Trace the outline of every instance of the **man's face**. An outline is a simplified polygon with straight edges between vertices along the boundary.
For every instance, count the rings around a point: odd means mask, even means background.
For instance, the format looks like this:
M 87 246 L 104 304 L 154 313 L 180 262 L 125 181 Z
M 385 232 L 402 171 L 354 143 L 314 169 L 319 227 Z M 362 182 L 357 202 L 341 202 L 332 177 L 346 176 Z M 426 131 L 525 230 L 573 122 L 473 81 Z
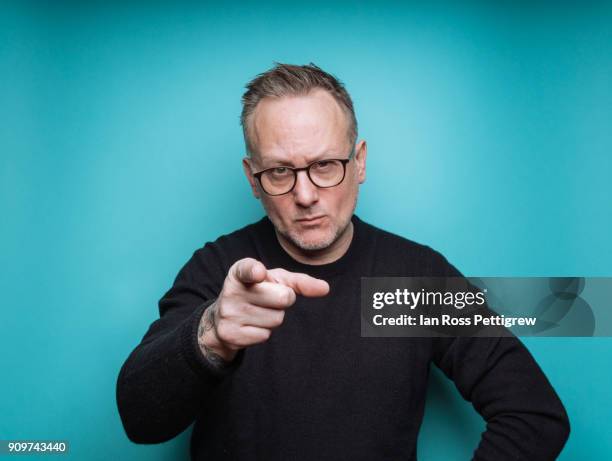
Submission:
M 365 180 L 366 145 L 363 140 L 356 145 L 355 157 L 347 163 L 345 179 L 339 185 L 329 188 L 319 188 L 310 181 L 305 170 L 298 172 L 295 188 L 285 195 L 271 196 L 266 194 L 251 173 L 278 166 L 304 167 L 316 161 L 327 159 L 346 159 L 352 151 L 348 138 L 348 117 L 331 95 L 324 90 L 314 90 L 307 95 L 276 98 L 266 98 L 259 102 L 250 120 L 250 136 L 256 151 L 251 158 L 244 159 L 244 169 L 256 198 L 260 198 L 269 217 L 278 232 L 288 244 L 302 251 L 324 250 L 332 245 L 347 229 L 356 205 L 359 185 Z

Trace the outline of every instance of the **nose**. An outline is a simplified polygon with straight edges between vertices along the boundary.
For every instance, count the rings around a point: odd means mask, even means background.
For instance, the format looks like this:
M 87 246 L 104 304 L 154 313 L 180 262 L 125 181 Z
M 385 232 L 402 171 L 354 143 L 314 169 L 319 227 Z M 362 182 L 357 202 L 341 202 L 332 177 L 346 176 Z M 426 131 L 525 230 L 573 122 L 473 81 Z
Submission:
M 297 174 L 295 186 L 293 190 L 293 195 L 297 204 L 303 207 L 309 207 L 318 201 L 318 188 L 310 181 L 306 171 L 299 171 Z

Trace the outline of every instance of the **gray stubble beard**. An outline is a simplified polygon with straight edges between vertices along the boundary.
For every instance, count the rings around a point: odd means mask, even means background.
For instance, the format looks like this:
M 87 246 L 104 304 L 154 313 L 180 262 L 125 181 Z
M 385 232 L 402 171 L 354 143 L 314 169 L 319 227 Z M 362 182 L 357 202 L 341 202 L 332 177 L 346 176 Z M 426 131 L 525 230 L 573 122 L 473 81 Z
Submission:
M 351 221 L 351 219 L 355 211 L 357 203 L 358 193 L 356 193 L 354 198 L 351 212 L 348 217 L 347 221 L 341 226 L 337 228 L 335 233 L 331 236 L 332 237 L 320 242 L 308 243 L 300 239 L 298 235 L 293 235 L 289 232 L 281 232 L 275 224 L 276 233 L 278 233 L 288 240 L 295 246 L 304 251 L 318 251 L 323 250 L 329 247 L 338 240 L 339 237 L 345 232 Z M 266 205 L 262 202 L 264 209 L 268 212 Z

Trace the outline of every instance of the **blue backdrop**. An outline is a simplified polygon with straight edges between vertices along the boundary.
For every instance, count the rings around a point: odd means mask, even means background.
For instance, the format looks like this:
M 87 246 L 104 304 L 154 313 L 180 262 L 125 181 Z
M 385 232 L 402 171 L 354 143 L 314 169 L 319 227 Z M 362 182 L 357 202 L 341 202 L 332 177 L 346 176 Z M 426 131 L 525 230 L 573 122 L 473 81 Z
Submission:
M 264 213 L 249 191 L 240 163 L 244 152 L 238 120 L 243 84 L 276 61 L 317 64 L 344 80 L 355 101 L 361 136 L 369 142 L 368 178 L 361 191 L 358 214 L 367 221 L 438 249 L 467 276 L 611 276 L 611 229 L 612 7 L 601 2 L 558 2 L 500 6 L 481 3 L 418 5 L 375 2 L 293 4 L 260 2 L 217 4 L 3 2 L 0 8 L 0 248 L 2 307 L 0 325 L 0 438 L 59 438 L 71 441 L 71 459 L 173 460 L 188 454 L 188 432 L 163 446 L 136 446 L 123 433 L 115 403 L 115 382 L 120 365 L 158 314 L 156 304 L 190 254 L 207 241 L 259 218 Z M 525 341 L 566 404 L 573 428 L 561 460 L 604 459 L 612 455 L 610 339 L 528 339 Z M 437 370 L 433 375 L 419 448 L 420 456 L 428 460 L 468 459 L 485 424 Z

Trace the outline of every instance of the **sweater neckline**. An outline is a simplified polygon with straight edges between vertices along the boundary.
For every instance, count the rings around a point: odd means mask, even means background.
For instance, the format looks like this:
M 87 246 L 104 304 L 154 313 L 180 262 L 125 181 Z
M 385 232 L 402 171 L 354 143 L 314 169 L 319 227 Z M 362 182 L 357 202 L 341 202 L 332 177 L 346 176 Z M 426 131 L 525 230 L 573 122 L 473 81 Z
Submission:
M 273 249 L 273 262 L 276 267 L 281 267 L 289 271 L 305 273 L 318 278 L 324 278 L 345 272 L 350 269 L 358 258 L 359 250 L 363 240 L 363 222 L 354 213 L 351 218 L 353 225 L 353 233 L 351 241 L 347 250 L 341 257 L 330 263 L 318 265 L 306 264 L 295 260 L 281 245 L 276 235 L 274 225 L 266 215 L 262 220 L 264 234 L 269 248 Z

